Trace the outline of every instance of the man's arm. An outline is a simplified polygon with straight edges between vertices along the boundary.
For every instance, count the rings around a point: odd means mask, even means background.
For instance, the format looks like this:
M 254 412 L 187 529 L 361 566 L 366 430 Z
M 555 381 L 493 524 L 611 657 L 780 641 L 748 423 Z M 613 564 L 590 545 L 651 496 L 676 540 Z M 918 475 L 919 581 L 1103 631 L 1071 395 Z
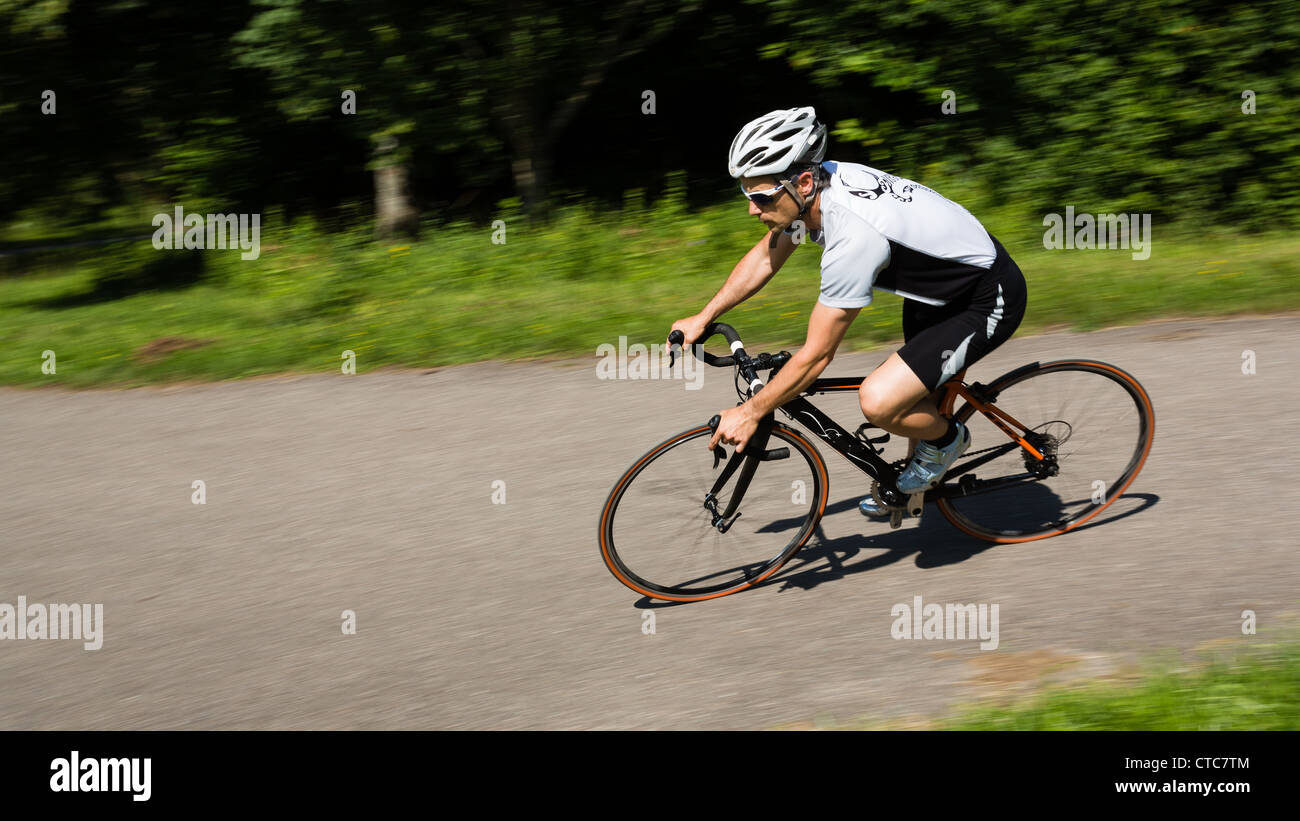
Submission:
M 847 309 L 829 307 L 818 301 L 812 310 L 805 344 L 758 394 L 745 403 L 751 417 L 756 420 L 797 396 L 817 379 L 831 361 L 849 326 L 860 312 L 860 308 Z
M 794 398 L 816 379 L 831 361 L 849 326 L 862 308 L 833 308 L 818 302 L 814 307 L 805 344 L 760 392 L 740 406 L 723 410 L 720 414 L 721 420 L 708 446 L 711 451 L 719 441 L 736 445 L 740 453 L 761 419 L 777 407 Z

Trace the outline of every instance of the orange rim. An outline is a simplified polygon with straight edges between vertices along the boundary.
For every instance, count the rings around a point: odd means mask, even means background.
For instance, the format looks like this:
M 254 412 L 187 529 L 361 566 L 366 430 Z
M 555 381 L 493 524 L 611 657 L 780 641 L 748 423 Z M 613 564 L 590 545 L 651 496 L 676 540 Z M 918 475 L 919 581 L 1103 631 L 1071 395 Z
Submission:
M 606 566 L 619 581 L 631 589 L 648 597 L 661 600 L 684 602 L 702 601 L 732 594 L 752 587 L 766 580 L 782 568 L 804 545 L 816 530 L 816 525 L 824 515 L 829 489 L 829 479 L 825 463 L 816 449 L 809 441 L 793 429 L 777 422 L 772 427 L 803 444 L 809 454 L 820 478 L 822 491 L 817 509 L 810 527 L 789 555 L 758 577 L 740 586 L 726 590 L 700 595 L 675 596 L 649 590 L 633 581 L 620 571 L 611 555 L 611 547 L 607 538 L 609 517 L 615 502 L 643 465 L 660 454 L 666 449 L 710 429 L 707 425 L 688 430 L 662 443 L 646 454 L 629 468 L 616 484 L 602 509 L 599 528 L 599 538 L 602 558 Z
M 1120 498 L 1141 472 L 1154 441 L 1155 418 L 1154 409 L 1144 388 L 1128 373 L 1118 368 L 1099 362 L 1083 360 L 1062 360 L 1043 364 L 1038 372 L 1061 365 L 1081 365 L 1110 371 L 1134 389 L 1144 408 L 1149 422 L 1149 430 L 1143 450 L 1135 468 L 1127 480 L 1105 503 L 1086 515 L 1069 523 L 1065 527 L 1053 529 L 1035 535 L 1016 537 L 993 537 L 969 528 L 957 519 L 961 515 L 951 507 L 948 499 L 937 499 L 937 505 L 947 520 L 960 530 L 976 538 L 993 543 L 1021 543 L 1053 537 L 1075 529 L 1091 520 Z M 954 396 L 959 392 L 970 401 L 971 397 L 962 389 L 951 389 L 945 400 L 946 411 L 951 415 Z M 972 402 L 972 407 L 978 407 L 979 403 Z

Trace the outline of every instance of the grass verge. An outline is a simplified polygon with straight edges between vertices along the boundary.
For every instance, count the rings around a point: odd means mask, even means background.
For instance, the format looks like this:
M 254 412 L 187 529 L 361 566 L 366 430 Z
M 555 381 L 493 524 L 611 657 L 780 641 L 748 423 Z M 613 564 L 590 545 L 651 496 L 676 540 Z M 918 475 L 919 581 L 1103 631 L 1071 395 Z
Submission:
M 1139 674 L 1121 681 L 1056 684 L 1011 703 L 967 705 L 939 718 L 914 718 L 835 725 L 822 721 L 780 729 L 918 729 L 974 731 L 1107 730 L 1120 731 L 1153 730 L 1201 731 L 1206 730 L 1300 730 L 1300 640 L 1291 638 L 1231 652 L 1205 653 L 1191 666 L 1165 660 L 1148 663 Z
M 741 205 L 692 212 L 671 195 L 648 209 L 632 198 L 614 213 L 581 204 L 562 209 L 548 227 L 530 227 L 517 211 L 505 208 L 498 229 L 461 224 L 427 230 L 420 243 L 380 247 L 359 234 L 325 235 L 304 223 L 287 224 L 276 214 L 265 214 L 260 257 L 243 261 L 238 251 L 158 251 L 147 240 L 80 253 L 80 262 L 50 262 L 0 278 L 0 344 L 9 355 L 0 360 L 0 385 L 121 386 L 188 379 L 217 380 L 280 372 L 337 372 L 344 350 L 356 352 L 358 372 L 386 366 L 433 367 L 481 360 L 593 355 L 602 342 L 661 342 L 671 322 L 700 310 L 762 231 Z M 1300 309 L 1300 240 L 1288 235 L 1237 236 L 1155 226 L 1150 259 L 1135 261 L 1127 250 L 1043 250 L 1042 227 L 991 213 L 984 220 L 1027 274 L 1030 303 L 1021 333 L 1058 327 L 1086 330 L 1171 316 L 1212 316 Z M 820 249 L 810 243 L 761 292 L 726 316 L 752 347 L 793 347 L 802 343 L 809 313 L 818 295 Z M 899 298 L 882 293 L 851 327 L 845 349 L 866 349 L 901 337 Z M 57 357 L 54 375 L 41 370 L 45 350 Z

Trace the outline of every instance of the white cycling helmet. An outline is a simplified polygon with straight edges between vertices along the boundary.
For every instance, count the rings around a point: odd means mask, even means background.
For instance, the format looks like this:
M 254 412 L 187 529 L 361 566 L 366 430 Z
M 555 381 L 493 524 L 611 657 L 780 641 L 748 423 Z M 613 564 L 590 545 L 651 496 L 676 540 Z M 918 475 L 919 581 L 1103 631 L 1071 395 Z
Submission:
M 746 124 L 734 139 L 729 152 L 729 171 L 732 178 L 778 175 L 797 163 L 820 163 L 825 155 L 827 142 L 825 125 L 817 122 L 814 107 L 802 107 L 770 112 Z

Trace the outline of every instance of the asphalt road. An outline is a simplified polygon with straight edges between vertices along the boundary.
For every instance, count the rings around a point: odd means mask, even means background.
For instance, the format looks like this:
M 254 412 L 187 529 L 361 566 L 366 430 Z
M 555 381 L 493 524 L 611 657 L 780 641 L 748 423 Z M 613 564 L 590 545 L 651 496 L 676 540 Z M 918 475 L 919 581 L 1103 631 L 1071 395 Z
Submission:
M 1094 526 L 1066 536 L 1015 546 L 973 542 L 935 514 L 893 532 L 866 524 L 853 505 L 866 489 L 838 455 L 824 450 L 833 475 L 823 533 L 773 584 L 722 599 L 682 606 L 652 606 L 616 582 L 599 560 L 595 536 L 597 512 L 616 477 L 649 446 L 735 402 L 728 378 L 708 373 L 701 391 L 682 382 L 597 379 L 595 357 L 560 363 L 484 364 L 421 372 L 301 376 L 118 391 L 0 389 L 0 603 L 98 603 L 103 605 L 103 647 L 91 651 L 75 640 L 0 639 L 0 729 L 515 728 L 753 728 L 933 716 L 976 699 L 1025 691 L 1046 677 L 1116 676 L 1154 652 L 1260 641 L 1296 618 L 1299 575 L 1293 521 L 1300 497 L 1293 475 L 1300 446 L 1299 316 L 1180 321 L 1095 332 L 1016 337 L 974 368 L 969 377 L 985 380 L 1028 360 L 1086 356 L 1121 365 L 1147 386 L 1158 414 L 1154 450 L 1133 487 Z M 999 603 L 999 648 L 981 652 L 976 641 L 893 640 L 891 607 L 920 595 L 926 602 Z M 839 356 L 827 375 L 864 375 L 890 351 Z M 853 396 L 828 399 L 824 407 L 838 420 L 856 412 Z M 1256 612 L 1260 635 L 1242 636 L 1241 612 Z M 1241 372 L 1245 350 L 1255 351 L 1256 373 Z M 355 635 L 342 630 L 344 610 L 355 611 Z M 205 484 L 205 504 L 193 504 L 195 479 Z

